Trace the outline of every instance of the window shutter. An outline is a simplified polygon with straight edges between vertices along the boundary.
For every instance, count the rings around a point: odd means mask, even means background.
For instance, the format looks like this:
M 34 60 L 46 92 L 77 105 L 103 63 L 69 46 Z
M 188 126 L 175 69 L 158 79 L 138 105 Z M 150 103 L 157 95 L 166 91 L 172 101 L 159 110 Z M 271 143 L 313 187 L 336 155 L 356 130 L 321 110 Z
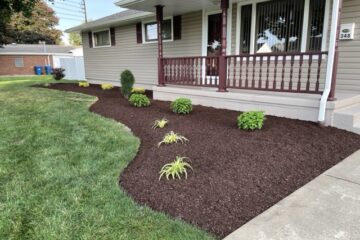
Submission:
M 111 46 L 115 46 L 116 44 L 116 39 L 115 28 L 110 28 L 110 34 L 111 42 Z
M 141 23 L 137 23 L 136 26 L 136 33 L 137 43 L 140 44 L 143 42 L 142 35 L 142 23 L 140 22 Z
M 173 26 L 174 36 L 174 40 L 181 40 L 182 36 L 182 16 L 180 15 L 178 16 L 174 16 L 173 19 Z
M 89 43 L 89 47 L 92 48 L 93 48 L 93 43 L 92 32 L 88 32 Z

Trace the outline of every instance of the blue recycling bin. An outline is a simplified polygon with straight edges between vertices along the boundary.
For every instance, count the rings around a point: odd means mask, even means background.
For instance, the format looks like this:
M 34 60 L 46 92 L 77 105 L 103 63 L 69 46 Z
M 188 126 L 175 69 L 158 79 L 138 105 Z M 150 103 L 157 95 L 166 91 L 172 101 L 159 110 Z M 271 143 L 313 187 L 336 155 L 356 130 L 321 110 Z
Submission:
M 52 73 L 52 69 L 51 65 L 46 65 L 44 66 L 45 70 L 45 74 L 47 75 L 51 75 Z
M 42 75 L 43 71 L 42 66 L 34 66 L 35 75 Z

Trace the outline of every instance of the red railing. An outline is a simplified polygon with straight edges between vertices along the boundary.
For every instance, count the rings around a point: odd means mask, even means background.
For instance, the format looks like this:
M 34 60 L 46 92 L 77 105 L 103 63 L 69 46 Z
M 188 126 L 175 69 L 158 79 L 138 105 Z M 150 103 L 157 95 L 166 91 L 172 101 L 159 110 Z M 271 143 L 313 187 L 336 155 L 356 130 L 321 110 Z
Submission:
M 218 57 L 180 57 L 178 58 L 163 58 L 164 77 L 166 85 L 167 84 L 190 85 L 193 86 L 217 87 L 219 79 L 219 62 Z
M 309 52 L 305 53 L 276 53 L 254 54 L 247 54 L 226 56 L 226 70 L 227 74 L 226 81 L 226 87 L 228 88 L 271 91 L 309 93 L 321 93 L 325 80 L 326 64 L 327 52 Z M 163 58 L 163 65 L 164 79 L 166 84 L 172 84 L 194 86 L 215 87 L 219 87 L 219 57 L 180 57 L 178 58 Z
M 256 90 L 276 91 L 285 92 L 321 93 L 324 85 L 325 79 L 326 63 L 327 52 L 310 52 L 306 53 L 282 53 L 250 54 L 227 56 L 227 88 L 247 89 Z

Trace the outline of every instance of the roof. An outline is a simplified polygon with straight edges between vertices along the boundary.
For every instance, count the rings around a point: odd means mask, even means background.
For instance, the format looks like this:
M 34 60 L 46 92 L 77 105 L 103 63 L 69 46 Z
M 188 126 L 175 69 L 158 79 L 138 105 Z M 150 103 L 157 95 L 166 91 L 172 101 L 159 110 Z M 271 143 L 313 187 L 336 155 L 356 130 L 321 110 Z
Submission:
M 27 54 L 31 53 L 38 54 L 46 53 L 47 54 L 58 54 L 69 53 L 76 47 L 70 46 L 52 45 L 34 44 L 8 44 L 10 45 L 5 45 L 1 47 L 0 48 L 0 54 L 14 53 L 19 54 L 23 53 Z
M 94 29 L 94 28 L 107 27 L 118 26 L 118 25 L 130 23 L 141 19 L 148 16 L 154 16 L 154 13 L 140 11 L 134 10 L 125 10 L 105 17 L 100 19 L 88 22 L 72 28 L 66 30 L 65 32 L 69 33 L 72 32 L 79 32 Z

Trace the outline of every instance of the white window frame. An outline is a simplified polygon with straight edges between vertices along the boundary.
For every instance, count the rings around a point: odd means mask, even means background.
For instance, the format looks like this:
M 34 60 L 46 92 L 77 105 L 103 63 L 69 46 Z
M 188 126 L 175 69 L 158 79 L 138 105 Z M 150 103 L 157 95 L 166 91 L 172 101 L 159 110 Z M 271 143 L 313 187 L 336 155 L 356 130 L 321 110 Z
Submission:
M 153 41 L 146 41 L 146 32 L 145 25 L 151 23 L 156 23 L 158 22 L 154 19 L 146 21 L 142 21 L 142 43 L 145 44 L 149 44 L 158 43 L 158 39 Z M 162 41 L 165 42 L 173 42 L 174 40 L 174 31 L 173 20 L 173 16 L 169 17 L 167 17 L 163 19 L 163 21 L 167 20 L 171 20 L 171 39 L 165 40 Z
M 93 48 L 102 48 L 111 47 L 112 45 L 111 37 L 111 33 L 110 28 L 103 28 L 105 29 L 100 29 L 92 32 Z M 108 31 L 109 37 L 109 45 L 106 45 L 96 46 L 95 41 L 95 33 L 102 32 L 104 31 Z
M 257 12 L 256 8 L 258 3 L 271 1 L 269 0 L 254 0 L 250 2 L 249 1 L 245 2 L 238 2 L 237 7 L 236 33 L 236 55 L 240 54 L 241 17 L 241 10 L 242 6 L 248 5 L 252 5 L 252 18 L 251 23 L 250 54 L 256 54 L 255 49 L 256 22 Z M 304 53 L 307 52 L 308 31 L 309 21 L 310 1 L 312 0 L 305 0 L 304 12 L 303 25 L 303 32 L 301 42 L 300 52 Z M 323 35 L 321 51 L 327 51 L 328 30 L 329 26 L 330 8 L 330 4 L 331 6 L 330 0 L 325 0 L 325 7 L 324 20 Z

